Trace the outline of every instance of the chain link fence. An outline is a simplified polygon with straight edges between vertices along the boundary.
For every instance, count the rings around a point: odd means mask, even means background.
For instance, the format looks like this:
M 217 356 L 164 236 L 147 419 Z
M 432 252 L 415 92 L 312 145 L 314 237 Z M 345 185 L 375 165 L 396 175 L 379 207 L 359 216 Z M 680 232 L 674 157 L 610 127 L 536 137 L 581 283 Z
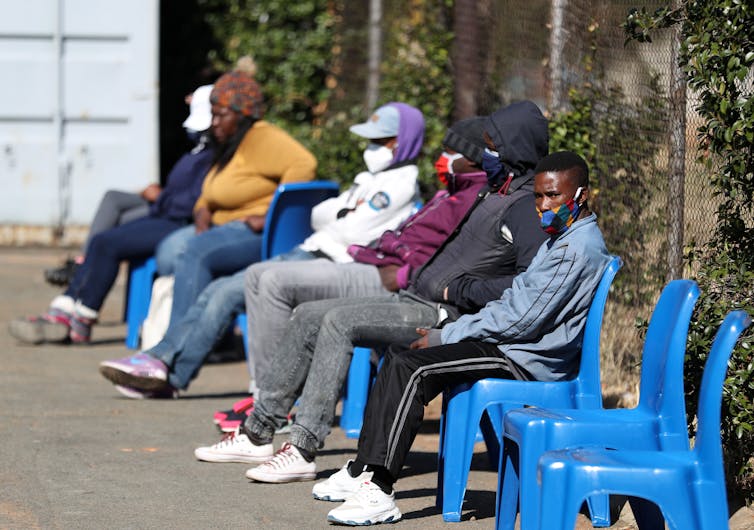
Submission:
M 631 7 L 655 9 L 665 3 L 630 0 L 591 1 L 587 0 L 456 0 L 448 11 L 448 25 L 454 36 L 448 68 L 453 81 L 453 119 L 489 113 L 501 106 L 520 99 L 533 99 L 554 122 L 567 113 L 589 111 L 594 151 L 592 161 L 593 208 L 597 213 L 610 250 L 625 261 L 608 305 L 603 332 L 603 377 L 614 393 L 635 395 L 643 340 L 637 324 L 648 317 L 666 280 L 683 276 L 683 249 L 692 242 L 703 243 L 712 235 L 716 207 L 706 170 L 698 162 L 696 131 L 701 122 L 694 110 L 695 95 L 687 90 L 676 66 L 678 45 L 671 29 L 659 34 L 653 43 L 627 42 L 621 25 Z M 361 1 L 358 10 L 345 7 L 346 18 L 364 25 L 347 33 L 355 44 L 349 58 L 366 66 L 366 19 L 370 2 Z M 422 2 L 386 2 L 382 3 L 384 32 L 390 20 L 413 16 Z M 341 74 L 343 86 L 355 86 L 347 74 L 347 64 Z M 363 83 L 364 69 L 352 68 L 360 77 L 358 83 Z

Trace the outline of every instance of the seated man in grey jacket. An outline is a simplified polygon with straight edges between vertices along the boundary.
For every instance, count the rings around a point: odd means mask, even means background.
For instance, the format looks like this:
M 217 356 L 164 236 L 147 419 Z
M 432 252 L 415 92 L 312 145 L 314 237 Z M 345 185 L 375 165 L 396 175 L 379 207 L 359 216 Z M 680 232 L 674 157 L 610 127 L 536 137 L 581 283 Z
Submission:
M 588 167 L 582 158 L 572 152 L 558 152 L 541 159 L 535 171 L 534 196 L 542 227 L 549 236 L 526 271 L 518 276 L 500 299 L 490 302 L 476 314 L 466 315 L 440 329 L 417 329 L 420 336 L 408 350 L 389 349 L 370 396 L 358 445 L 357 457 L 328 479 L 314 486 L 313 495 L 317 499 L 346 502 L 329 512 L 327 520 L 343 524 L 362 525 L 396 521 L 402 516 L 394 501 L 393 487 L 423 418 L 424 406 L 446 388 L 488 377 L 548 381 L 573 378 L 577 372 L 586 317 L 593 295 L 610 258 L 594 215 L 588 210 Z

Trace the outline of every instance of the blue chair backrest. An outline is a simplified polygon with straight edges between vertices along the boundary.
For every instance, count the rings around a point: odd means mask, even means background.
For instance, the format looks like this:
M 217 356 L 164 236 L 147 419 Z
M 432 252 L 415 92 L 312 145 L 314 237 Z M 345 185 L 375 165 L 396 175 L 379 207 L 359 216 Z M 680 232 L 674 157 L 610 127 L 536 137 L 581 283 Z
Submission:
M 324 200 L 337 196 L 339 192 L 339 187 L 337 183 L 328 181 L 313 181 L 309 182 L 281 184 L 274 195 L 267 213 L 263 237 L 261 259 L 265 260 L 290 250 L 301 242 L 312 233 L 310 218 L 312 208 Z
M 698 426 L 694 449 L 698 454 L 700 461 L 715 466 L 716 471 L 721 469 L 722 455 L 720 432 L 720 416 L 723 385 L 727 369 L 727 363 L 740 334 L 751 324 L 751 317 L 744 311 L 738 310 L 728 314 L 721 325 L 714 341 L 707 361 L 705 365 L 699 398 L 698 411 Z M 722 475 L 719 480 L 724 481 Z
M 610 288 L 614 278 L 623 263 L 620 257 L 613 256 L 603 273 L 602 277 L 595 292 L 587 317 L 582 345 L 582 351 L 578 377 L 578 394 L 577 398 L 579 405 L 597 408 L 601 406 L 600 352 L 600 338 L 605 307 Z M 592 403 L 585 403 L 591 399 Z
M 661 445 L 664 450 L 677 450 L 688 446 L 688 439 L 685 435 L 686 431 L 686 417 L 683 381 L 683 367 L 688 329 L 694 306 L 699 296 L 699 289 L 696 283 L 690 280 L 672 280 L 663 290 L 653 312 L 649 324 L 642 353 L 639 408 L 643 408 L 657 416 L 661 424 L 660 429 Z

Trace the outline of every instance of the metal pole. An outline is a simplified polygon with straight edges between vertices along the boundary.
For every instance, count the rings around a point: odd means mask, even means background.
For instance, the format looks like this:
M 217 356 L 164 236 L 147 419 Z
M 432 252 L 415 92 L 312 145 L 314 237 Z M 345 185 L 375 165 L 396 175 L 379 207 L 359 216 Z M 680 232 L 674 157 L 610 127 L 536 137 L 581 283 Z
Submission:
M 57 225 L 53 229 L 54 238 L 62 238 L 65 227 L 65 223 L 70 213 L 71 191 L 70 175 L 71 165 L 65 152 L 64 125 L 65 117 L 64 113 L 63 50 L 63 32 L 64 0 L 57 0 L 57 18 L 53 42 L 55 53 L 56 108 L 53 115 L 53 123 L 55 138 L 55 146 L 58 159 L 58 196 L 59 208 Z
M 366 100 L 368 112 L 372 110 L 376 107 L 379 98 L 380 69 L 382 50 L 382 32 L 381 28 L 382 16 L 382 0 L 370 0 L 369 5 L 368 40 L 368 72 L 366 92 Z
M 686 91 L 687 87 L 685 76 L 679 65 L 679 58 L 681 43 L 681 28 L 677 25 L 673 31 L 671 41 L 671 51 L 672 59 L 669 97 L 670 103 L 669 121 L 670 127 L 668 198 L 668 280 L 676 279 L 682 277 L 683 269 L 684 220 L 685 197 L 684 192 L 686 144 Z M 673 3 L 678 4 L 677 0 Z
M 552 0 L 551 7 L 550 57 L 549 62 L 550 86 L 550 110 L 555 111 L 560 110 L 563 104 L 563 62 L 562 58 L 564 50 L 565 34 L 563 19 L 565 10 L 567 6 L 567 0 Z

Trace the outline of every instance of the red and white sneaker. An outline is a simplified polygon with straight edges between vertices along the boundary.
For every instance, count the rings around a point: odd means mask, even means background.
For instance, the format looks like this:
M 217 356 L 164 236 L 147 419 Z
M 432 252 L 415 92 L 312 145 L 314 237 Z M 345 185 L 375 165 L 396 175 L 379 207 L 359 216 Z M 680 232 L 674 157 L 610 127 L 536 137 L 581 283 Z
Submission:
M 250 469 L 246 472 L 246 477 L 259 482 L 276 483 L 283 483 L 313 480 L 316 476 L 316 465 L 314 461 L 307 462 L 296 447 L 287 442 L 275 454 L 272 459 L 254 468 Z
M 232 462 L 247 463 L 260 463 L 265 462 L 273 457 L 273 447 L 272 443 L 259 446 L 253 444 L 246 434 L 237 430 L 224 436 L 221 441 L 211 446 L 201 447 L 197 448 L 194 453 L 196 458 L 202 461 L 218 463 Z

